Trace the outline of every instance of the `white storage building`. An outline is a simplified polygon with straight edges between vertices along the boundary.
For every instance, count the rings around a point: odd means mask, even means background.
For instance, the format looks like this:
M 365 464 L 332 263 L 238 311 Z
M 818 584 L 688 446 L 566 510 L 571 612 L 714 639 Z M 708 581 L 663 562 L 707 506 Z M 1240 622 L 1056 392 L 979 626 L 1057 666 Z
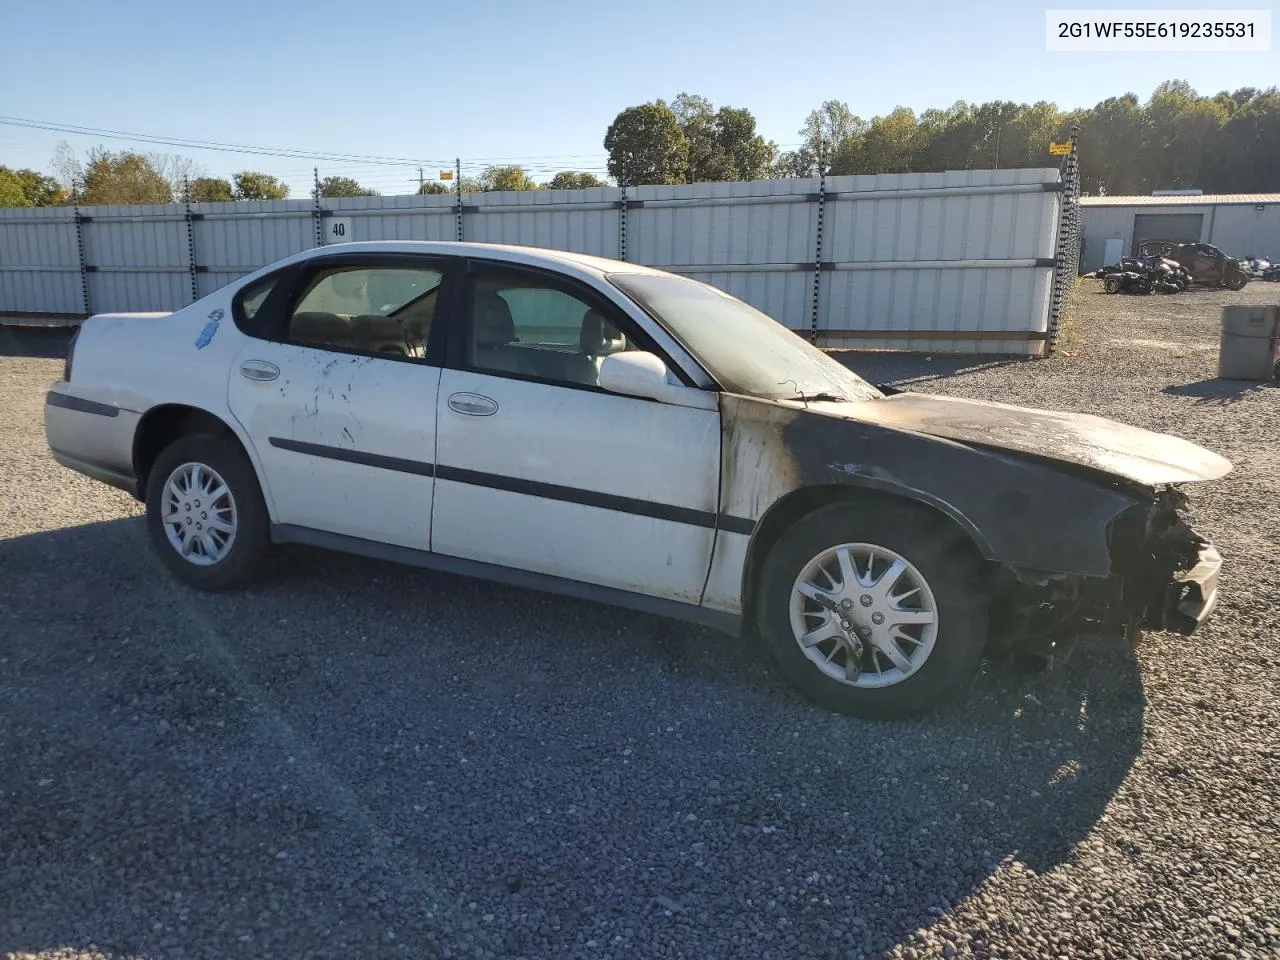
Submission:
M 1081 201 L 1084 247 L 1081 260 L 1082 270 L 1087 272 L 1117 261 L 1122 256 L 1134 255 L 1141 241 L 1155 239 L 1210 243 L 1234 257 L 1256 256 L 1280 260 L 1280 193 L 1261 194 L 1176 195 L 1083 197 Z

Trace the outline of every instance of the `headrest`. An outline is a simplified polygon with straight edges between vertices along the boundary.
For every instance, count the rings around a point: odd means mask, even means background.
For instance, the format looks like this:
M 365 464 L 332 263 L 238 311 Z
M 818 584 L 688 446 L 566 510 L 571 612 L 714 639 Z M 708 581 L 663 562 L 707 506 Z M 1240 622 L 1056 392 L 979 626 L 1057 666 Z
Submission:
M 347 321 L 337 314 L 322 312 L 301 312 L 294 315 L 290 323 L 289 335 L 291 339 L 302 341 L 335 345 L 352 345 L 352 331 Z
M 479 289 L 476 294 L 475 305 L 474 338 L 476 346 L 489 347 L 508 344 L 516 339 L 514 325 L 509 305 L 499 294 L 492 290 Z
M 583 316 L 580 335 L 580 351 L 589 356 L 603 356 L 621 349 L 625 346 L 625 340 L 612 324 L 601 314 L 593 309 L 588 309 Z

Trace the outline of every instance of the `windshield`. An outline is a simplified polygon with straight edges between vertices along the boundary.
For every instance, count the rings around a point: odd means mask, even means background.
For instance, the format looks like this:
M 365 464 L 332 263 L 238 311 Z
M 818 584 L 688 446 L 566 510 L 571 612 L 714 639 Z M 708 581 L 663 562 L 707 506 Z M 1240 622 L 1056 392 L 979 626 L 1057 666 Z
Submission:
M 882 394 L 851 371 L 761 311 L 708 285 L 682 277 L 633 273 L 608 275 L 608 279 L 661 322 L 706 368 L 727 391 L 769 399 L 856 400 L 879 398 Z

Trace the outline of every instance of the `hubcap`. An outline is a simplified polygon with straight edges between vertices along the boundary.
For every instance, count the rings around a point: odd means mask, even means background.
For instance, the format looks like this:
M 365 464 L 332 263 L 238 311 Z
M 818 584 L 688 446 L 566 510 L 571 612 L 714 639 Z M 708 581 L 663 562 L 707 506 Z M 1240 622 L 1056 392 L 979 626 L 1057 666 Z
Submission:
M 193 462 L 182 464 L 171 473 L 165 485 L 161 513 L 163 526 L 170 545 L 187 561 L 197 566 L 211 566 L 227 556 L 235 540 L 238 516 L 235 501 L 229 487 L 220 475 L 207 465 Z
M 903 557 L 886 547 L 862 543 L 850 543 L 831 547 L 814 557 L 801 571 L 791 590 L 790 617 L 794 638 L 808 659 L 825 674 L 847 685 L 862 688 L 886 687 L 904 681 L 922 667 L 933 650 L 937 633 L 937 603 L 928 584 L 918 569 Z

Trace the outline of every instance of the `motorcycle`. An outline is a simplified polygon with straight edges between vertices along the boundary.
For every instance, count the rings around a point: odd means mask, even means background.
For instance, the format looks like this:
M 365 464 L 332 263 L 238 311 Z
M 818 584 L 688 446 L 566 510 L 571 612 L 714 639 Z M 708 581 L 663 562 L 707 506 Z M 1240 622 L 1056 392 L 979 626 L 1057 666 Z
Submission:
M 1252 280 L 1258 280 L 1272 282 L 1280 282 L 1280 262 L 1266 258 L 1248 256 L 1242 261 L 1246 272 Z
M 1192 284 L 1189 272 L 1175 261 L 1157 256 L 1122 257 L 1117 264 L 1102 267 L 1090 275 L 1103 281 L 1103 290 L 1109 294 L 1123 293 L 1138 294 L 1156 293 L 1171 294 L 1185 291 Z

